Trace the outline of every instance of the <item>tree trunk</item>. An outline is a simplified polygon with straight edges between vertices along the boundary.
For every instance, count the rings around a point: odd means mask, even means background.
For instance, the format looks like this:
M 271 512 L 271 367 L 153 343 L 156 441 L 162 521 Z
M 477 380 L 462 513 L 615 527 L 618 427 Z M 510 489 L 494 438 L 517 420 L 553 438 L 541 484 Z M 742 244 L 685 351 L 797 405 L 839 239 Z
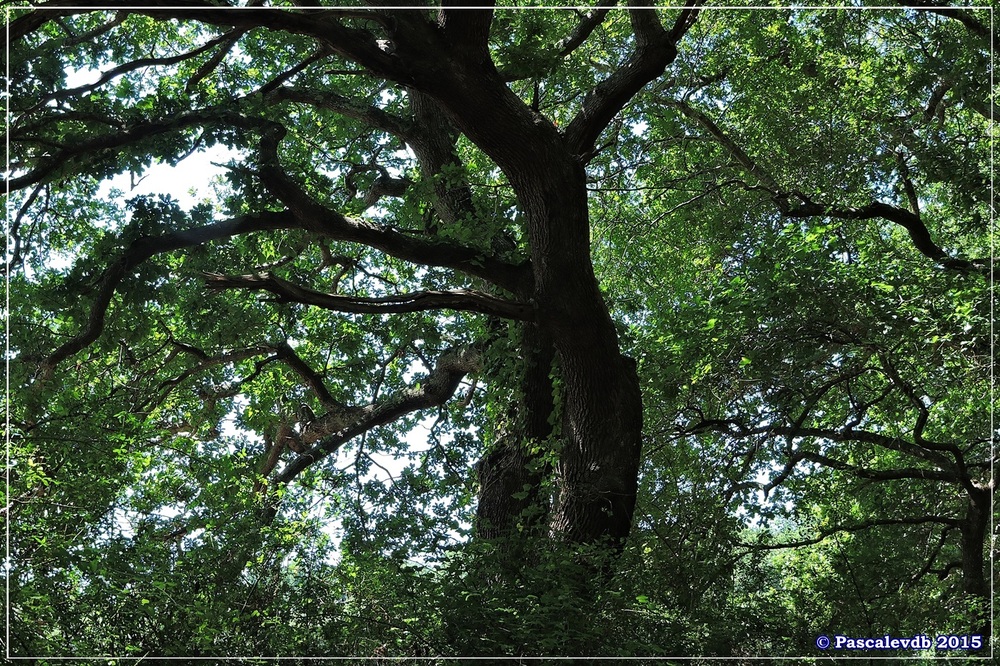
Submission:
M 991 633 L 991 623 L 989 609 L 989 585 L 985 577 L 986 563 L 984 552 L 984 546 L 989 522 L 990 492 L 981 488 L 970 489 L 965 519 L 961 520 L 961 563 L 963 591 L 982 604 L 977 610 L 977 621 L 979 626 L 972 627 L 987 640 Z
M 564 381 L 563 446 L 556 471 L 559 488 L 551 520 L 551 532 L 574 542 L 590 544 L 608 540 L 618 548 L 630 531 L 637 487 L 642 425 L 641 395 L 634 363 L 621 355 L 617 334 L 593 272 L 585 169 L 579 156 L 572 154 L 564 137 L 552 124 L 532 111 L 506 87 L 493 70 L 487 69 L 461 87 L 461 96 L 449 86 L 434 92 L 455 117 L 456 125 L 500 166 L 511 182 L 525 216 L 534 280 L 532 293 L 540 331 L 552 340 Z
M 559 491 L 552 515 L 551 530 L 574 542 L 593 543 L 606 539 L 619 546 L 630 531 L 637 487 L 642 421 L 641 395 L 634 364 L 620 353 L 617 334 L 593 272 L 589 242 L 589 223 L 585 174 L 582 164 L 555 140 L 545 155 L 526 156 L 519 170 L 509 173 L 526 214 L 534 275 L 534 298 L 540 327 L 552 338 L 563 380 L 563 443 L 557 469 Z

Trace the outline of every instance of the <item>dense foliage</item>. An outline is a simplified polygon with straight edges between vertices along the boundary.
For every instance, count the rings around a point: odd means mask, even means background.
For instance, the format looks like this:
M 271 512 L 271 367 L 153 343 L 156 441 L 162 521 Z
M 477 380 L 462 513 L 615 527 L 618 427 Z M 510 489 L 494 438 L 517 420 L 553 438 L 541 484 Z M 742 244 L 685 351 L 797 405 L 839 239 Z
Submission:
M 8 657 L 45 657 L 504 656 L 933 656 L 941 650 L 822 651 L 817 636 L 980 635 L 984 647 L 947 654 L 990 655 L 994 544 L 993 289 L 993 9 L 925 1 L 898 8 L 786 9 L 617 8 L 604 1 L 591 9 L 393 9 L 374 3 L 324 10 L 325 2 L 110 2 L 93 11 L 53 0 L 31 9 L 8 7 L 7 215 L 9 479 L 2 516 L 9 531 Z M 199 169 L 206 181 L 186 193 L 169 184 Z M 147 192 L 141 181 L 166 165 L 178 169 Z

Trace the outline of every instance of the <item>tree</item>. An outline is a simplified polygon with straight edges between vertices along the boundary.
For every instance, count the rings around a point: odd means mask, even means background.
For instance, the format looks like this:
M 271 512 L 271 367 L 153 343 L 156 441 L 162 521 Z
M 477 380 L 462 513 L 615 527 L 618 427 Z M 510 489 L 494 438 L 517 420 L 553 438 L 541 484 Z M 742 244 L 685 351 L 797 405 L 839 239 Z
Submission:
M 967 592 L 982 597 L 990 433 L 938 417 L 940 412 L 982 414 L 965 377 L 984 387 L 983 296 L 990 280 L 985 132 L 992 96 L 971 73 L 987 67 L 990 35 L 978 9 L 874 12 L 704 12 L 691 0 L 684 7 L 517 11 L 443 5 L 415 11 L 372 4 L 331 10 L 310 2 L 234 7 L 204 0 L 85 9 L 59 0 L 9 14 L 10 191 L 11 381 L 20 396 L 12 415 L 14 552 L 32 566 L 16 579 L 15 622 L 34 628 L 17 648 L 170 654 L 279 653 L 437 654 L 458 643 L 472 616 L 497 632 L 464 649 L 492 653 L 626 650 L 602 640 L 616 609 L 642 598 L 644 618 L 627 649 L 732 652 L 737 638 L 699 639 L 694 628 L 734 594 L 736 573 L 752 549 L 739 510 L 771 511 L 754 503 L 755 474 L 778 468 L 770 485 L 802 511 L 838 508 L 823 487 L 876 479 L 896 499 L 928 480 L 963 488 L 976 521 L 949 502 L 907 504 L 936 520 L 893 525 L 940 525 L 941 548 L 913 573 L 931 573 L 939 554 L 960 546 Z M 231 154 L 211 198 L 185 210 L 171 195 L 130 197 L 102 184 L 123 173 L 139 179 L 154 162 L 177 164 L 215 145 Z M 675 563 L 675 571 L 654 579 L 678 610 L 665 629 L 647 594 L 622 593 L 630 576 L 640 586 L 650 561 Z M 435 553 L 454 540 L 472 519 L 471 551 L 453 551 L 432 573 L 403 564 L 414 553 Z M 655 538 L 658 525 L 684 519 L 717 526 L 714 535 Z M 426 449 L 408 452 L 399 439 L 432 409 L 437 415 Z M 386 451 L 412 461 L 385 484 L 370 477 Z M 875 501 L 868 501 L 849 526 L 889 524 Z M 927 330 L 904 326 L 899 309 L 930 322 Z M 828 469 L 795 485 L 804 462 Z M 324 519 L 342 525 L 337 544 L 320 528 Z M 566 616 L 583 603 L 592 611 L 574 624 Z M 964 519 L 957 545 L 944 533 Z M 310 632 L 312 613 L 331 618 Z
M 653 127 L 682 136 L 692 146 L 676 178 L 700 179 L 689 195 L 650 188 L 668 212 L 685 206 L 709 241 L 688 267 L 642 248 L 628 248 L 629 263 L 646 266 L 647 285 L 663 274 L 685 274 L 686 303 L 653 288 L 638 296 L 640 312 L 667 312 L 660 321 L 635 328 L 646 344 L 655 390 L 667 393 L 654 432 L 672 433 L 659 448 L 663 460 L 677 459 L 679 441 L 704 432 L 695 450 L 717 462 L 707 480 L 689 495 L 705 495 L 779 526 L 751 536 L 723 529 L 715 571 L 731 570 L 733 552 L 765 551 L 856 538 L 866 552 L 841 544 L 841 554 L 872 564 L 887 540 L 913 546 L 878 575 L 865 574 L 859 587 L 846 563 L 847 599 L 857 597 L 871 626 L 895 626 L 915 598 L 946 597 L 952 614 L 964 603 L 966 624 L 989 636 L 987 554 L 995 435 L 990 429 L 992 260 L 981 222 L 990 215 L 985 117 L 980 84 L 967 79 L 943 102 L 941 80 L 968 76 L 970 60 L 984 67 L 989 50 L 980 28 L 921 14 L 820 13 L 798 20 L 776 20 L 762 12 L 725 22 L 731 41 L 697 64 L 700 81 L 689 99 L 664 94 L 666 112 Z M 948 233 L 948 245 L 984 259 L 956 259 L 936 245 L 935 233 Z M 663 462 L 648 474 L 658 481 L 689 467 Z M 672 517 L 664 502 L 653 501 L 656 523 Z M 718 591 L 718 584 L 694 581 L 693 589 Z M 937 604 L 917 615 L 931 623 Z M 737 54 L 757 67 L 736 69 Z M 656 164 L 661 183 L 672 163 Z M 637 299 L 631 284 L 619 298 Z M 670 237 L 680 231 L 663 221 Z

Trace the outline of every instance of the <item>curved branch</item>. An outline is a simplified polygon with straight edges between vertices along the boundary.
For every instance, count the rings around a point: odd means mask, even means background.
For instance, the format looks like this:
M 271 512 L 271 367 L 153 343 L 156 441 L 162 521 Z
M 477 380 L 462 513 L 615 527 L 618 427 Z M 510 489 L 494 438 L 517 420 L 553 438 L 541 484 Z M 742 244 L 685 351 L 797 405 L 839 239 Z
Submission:
M 672 101 L 668 104 L 680 110 L 682 114 L 698 123 L 721 145 L 725 148 L 741 167 L 757 179 L 761 186 L 777 197 L 782 189 L 771 175 L 757 164 L 742 148 L 742 147 L 727 134 L 706 114 L 683 101 Z
M 522 65 L 517 67 L 503 67 L 499 71 L 501 77 L 506 83 L 518 81 L 545 73 L 550 65 L 563 59 L 570 55 L 586 41 L 597 27 L 601 24 L 610 12 L 611 8 L 618 4 L 618 0 L 600 0 L 595 8 L 583 15 L 580 21 L 571 33 L 567 35 L 553 46 L 548 53 L 541 53 L 536 56 L 533 63 L 527 67 Z M 537 63 L 549 65 L 544 68 L 538 68 Z
M 115 15 L 113 19 L 102 25 L 94 29 L 78 35 L 73 36 L 63 41 L 61 45 L 65 47 L 82 43 L 95 41 L 100 37 L 124 22 L 128 17 L 128 13 L 118 11 Z M 70 33 L 69 29 L 66 33 Z
M 739 543 L 738 546 L 752 550 L 774 550 L 788 548 L 794 548 L 818 544 L 833 535 L 845 532 L 858 532 L 877 527 L 897 525 L 919 525 L 931 523 L 942 524 L 952 527 L 957 527 L 961 522 L 957 519 L 940 516 L 929 515 L 909 518 L 880 519 L 868 521 L 854 525 L 844 525 L 822 529 L 816 537 L 790 542 L 775 544 L 755 543 Z
M 357 62 L 364 67 L 388 78 L 402 81 L 410 79 L 408 64 L 380 49 L 373 34 L 368 31 L 345 26 L 340 19 L 361 18 L 386 25 L 387 17 L 375 10 L 351 8 L 326 10 L 320 13 L 293 9 L 270 9 L 263 11 L 250 7 L 219 6 L 209 0 L 174 0 L 160 4 L 137 5 L 129 0 L 105 0 L 101 5 L 101 10 L 118 9 L 131 14 L 140 14 L 156 18 L 200 21 L 206 24 L 241 29 L 266 28 L 311 37 L 328 46 L 332 51 Z M 36 30 L 51 19 L 93 10 L 83 9 L 77 0 L 50 0 L 10 24 L 10 40 L 15 41 Z
M 815 437 L 839 442 L 852 441 L 873 444 L 922 459 L 933 464 L 940 469 L 946 471 L 950 470 L 954 467 L 946 458 L 935 451 L 928 450 L 904 439 L 864 430 L 837 430 L 818 428 L 800 428 L 794 430 L 790 428 L 770 426 L 762 430 L 775 434 L 796 437 Z
M 876 445 L 924 460 L 945 472 L 954 471 L 954 465 L 938 451 L 952 451 L 947 446 L 933 443 L 931 447 L 922 447 L 903 439 L 865 430 L 846 428 L 840 430 L 812 427 L 793 427 L 770 424 L 752 428 L 736 420 L 703 419 L 685 430 L 691 434 L 707 431 L 717 431 L 733 437 L 748 437 L 756 435 L 774 435 L 796 439 L 806 437 L 810 437 L 839 442 L 858 442 Z M 786 476 L 791 470 L 786 466 Z M 955 481 L 962 482 L 957 476 Z
M 278 358 L 301 377 L 324 405 L 340 406 L 338 402 L 333 398 L 319 374 L 303 360 L 287 342 L 287 340 L 272 347 Z
M 305 89 L 283 86 L 271 91 L 265 98 L 271 103 L 291 102 L 304 104 L 332 111 L 341 115 L 361 121 L 395 136 L 409 143 L 413 141 L 412 130 L 409 122 L 374 106 L 360 103 L 347 97 L 329 91 L 310 89 Z
M 448 349 L 440 355 L 433 371 L 410 387 L 389 399 L 377 404 L 373 404 L 353 410 L 353 421 L 337 432 L 321 440 L 307 451 L 289 462 L 274 480 L 274 484 L 287 485 L 310 466 L 338 450 L 342 445 L 354 438 L 377 427 L 390 423 L 411 412 L 443 405 L 454 394 L 465 375 L 480 369 L 480 358 L 476 350 L 466 347 Z M 262 521 L 267 524 L 275 517 L 278 508 L 276 495 L 272 495 L 262 515 Z
M 935 243 L 920 216 L 906 209 L 877 201 L 862 207 L 847 207 L 810 202 L 789 206 L 781 213 L 787 217 L 797 218 L 810 217 L 826 217 L 844 219 L 866 220 L 880 218 L 894 223 L 906 229 L 915 247 L 920 253 L 946 268 L 967 273 L 977 273 L 988 277 L 993 268 L 982 262 L 953 257 Z
M 206 287 L 213 289 L 224 289 L 233 288 L 268 291 L 278 296 L 277 302 L 295 302 L 341 312 L 364 314 L 393 314 L 445 309 L 474 312 L 511 319 L 529 321 L 533 319 L 533 311 L 530 305 L 505 300 L 472 290 L 460 289 L 445 291 L 424 291 L 373 298 L 355 297 L 325 293 L 305 288 L 267 273 L 244 275 L 226 275 L 205 273 Z
M 618 0 L 600 0 L 595 8 L 586 13 L 580 22 L 572 32 L 555 45 L 558 50 L 557 57 L 561 59 L 571 54 L 586 41 L 593 32 L 604 20 L 609 13 L 611 8 L 618 4 Z
M 146 67 L 157 66 L 166 66 L 189 60 L 209 50 L 218 44 L 229 41 L 233 43 L 242 35 L 243 31 L 230 31 L 207 42 L 203 45 L 193 50 L 174 56 L 158 58 L 142 58 L 119 65 L 101 74 L 96 82 L 74 88 L 64 89 L 43 96 L 38 103 L 24 112 L 29 113 L 44 107 L 47 102 L 66 99 L 95 90 L 109 81 L 129 72 Z M 225 54 L 224 50 L 219 53 Z
M 95 341 L 103 331 L 108 307 L 119 284 L 142 263 L 154 255 L 200 245 L 215 240 L 258 231 L 297 228 L 300 224 L 288 210 L 245 216 L 214 224 L 158 236 L 144 236 L 133 241 L 121 256 L 107 268 L 99 279 L 97 295 L 92 304 L 87 327 L 81 332 L 55 350 L 41 365 L 42 377 L 49 376 L 60 362 L 84 349 Z
M 748 189 L 762 189 L 767 191 L 783 216 L 792 218 L 823 217 L 860 220 L 883 219 L 903 227 L 908 233 L 916 250 L 946 268 L 966 273 L 978 273 L 988 278 L 993 272 L 992 262 L 952 257 L 935 243 L 920 215 L 904 208 L 876 201 L 861 207 L 852 207 L 816 202 L 797 191 L 785 189 L 716 124 L 705 114 L 682 101 L 675 101 L 670 104 L 679 109 L 683 114 L 699 123 L 718 143 L 724 147 L 739 164 L 759 182 L 759 187 L 748 186 Z M 801 203 L 792 204 L 790 198 L 796 197 Z
M 981 22 L 969 13 L 968 8 L 956 7 L 952 6 L 948 3 L 941 3 L 934 0 L 914 0 L 911 5 L 926 11 L 961 22 L 969 33 L 989 43 L 990 39 L 990 32 L 986 25 Z
M 208 108 L 179 115 L 173 118 L 140 123 L 129 128 L 85 140 L 77 141 L 72 147 L 66 148 L 44 161 L 26 174 L 7 180 L 10 190 L 17 190 L 49 179 L 60 172 L 63 167 L 74 160 L 97 156 L 155 136 L 191 127 L 224 122 L 243 129 L 257 129 L 270 125 L 268 120 L 235 114 L 223 108 L 216 109 Z
M 197 363 L 183 371 L 179 375 L 163 381 L 156 389 L 156 395 L 139 404 L 139 409 L 144 410 L 156 405 L 160 405 L 175 388 L 186 380 L 210 368 L 222 365 L 235 363 L 268 353 L 268 348 L 259 346 L 225 352 L 214 356 L 210 356 L 201 350 L 179 342 L 174 341 L 174 345 L 194 355 L 199 359 Z
M 567 127 L 565 136 L 571 152 L 584 157 L 591 153 L 596 139 L 618 113 L 644 86 L 662 74 L 677 56 L 677 44 L 695 21 L 699 12 L 697 5 L 702 4 L 701 0 L 688 0 L 669 33 L 664 30 L 652 8 L 634 8 L 629 10 L 636 41 L 636 50 L 623 66 L 595 87 L 587 96 L 581 109 Z
M 933 480 L 954 483 L 960 483 L 957 475 L 943 471 L 918 468 L 906 468 L 882 470 L 872 470 L 840 461 L 820 454 L 806 451 L 801 451 L 794 453 L 793 458 L 809 461 L 826 467 L 852 472 L 856 477 L 880 481 L 906 479 Z
M 192 76 L 185 85 L 185 91 L 189 92 L 194 89 L 197 85 L 214 71 L 223 60 L 231 51 L 240 39 L 246 33 L 246 29 L 236 29 L 227 32 L 218 41 L 223 43 L 222 47 L 215 52 Z
M 528 263 L 512 264 L 487 255 L 481 250 L 445 241 L 416 238 L 387 227 L 364 220 L 349 218 L 318 203 L 302 190 L 283 170 L 277 156 L 277 147 L 285 133 L 285 128 L 278 126 L 263 135 L 260 146 L 261 158 L 259 173 L 261 181 L 267 189 L 290 208 L 302 221 L 303 227 L 334 239 L 364 244 L 405 260 L 423 264 L 452 268 L 476 276 L 514 293 L 525 293 L 531 291 L 524 286 L 533 278 Z
M 909 581 L 911 585 L 916 583 L 927 574 L 933 572 L 932 568 L 945 544 L 950 533 L 957 526 L 949 525 L 943 529 L 936 545 L 932 549 L 927 559 L 925 564 Z M 939 578 L 943 579 L 944 575 Z

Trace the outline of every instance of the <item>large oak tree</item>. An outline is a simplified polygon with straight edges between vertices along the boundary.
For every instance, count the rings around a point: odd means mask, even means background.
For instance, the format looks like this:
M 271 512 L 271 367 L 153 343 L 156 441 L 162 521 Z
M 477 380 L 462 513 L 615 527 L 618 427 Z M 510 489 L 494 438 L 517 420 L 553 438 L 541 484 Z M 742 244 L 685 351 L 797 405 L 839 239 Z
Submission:
M 901 526 L 907 543 L 930 542 L 900 556 L 914 581 L 959 569 L 962 591 L 982 601 L 987 588 L 984 547 L 992 495 L 992 436 L 984 427 L 989 373 L 986 299 L 996 270 L 989 254 L 988 122 L 995 109 L 984 81 L 994 38 L 982 11 L 925 3 L 927 11 L 722 11 L 600 2 L 590 9 L 505 10 L 450 4 L 402 9 L 378 2 L 328 9 L 324 3 L 111 2 L 93 10 L 53 0 L 8 14 L 8 275 L 11 292 L 12 481 L 6 514 L 25 517 L 15 532 L 15 625 L 28 628 L 15 650 L 217 655 L 238 646 L 263 655 L 298 647 L 372 654 L 477 653 L 560 651 L 739 652 L 733 613 L 754 601 L 732 572 L 756 552 L 821 543 L 832 535 Z M 218 173 L 195 205 L 180 205 L 181 192 L 130 195 L 154 165 L 185 166 L 211 152 Z M 641 591 L 633 642 L 602 641 L 599 609 L 623 602 L 615 573 Z M 498 560 L 471 561 L 441 553 L 464 534 Z M 403 561 L 416 552 L 441 566 L 427 577 L 403 575 Z M 719 640 L 689 639 L 701 613 L 719 625 Z M 434 417 L 424 449 L 403 438 L 427 415 Z M 913 494 L 929 482 L 951 494 L 936 503 Z M 785 512 L 754 494 L 763 488 L 794 508 Z M 408 459 L 404 470 L 383 469 L 386 454 Z M 765 531 L 775 514 L 802 525 Z M 461 630 L 477 624 L 494 629 L 474 641 Z M 648 600 L 655 588 L 673 600 L 660 610 Z M 432 620 L 420 627 L 413 608 L 427 605 Z M 847 492 L 861 498 L 848 512 L 837 500 Z M 331 551 L 343 560 L 334 577 L 326 567 Z M 322 521 L 341 526 L 333 547 Z M 821 504 L 826 522 L 802 518 Z M 288 640 L 268 637 L 280 622 Z

